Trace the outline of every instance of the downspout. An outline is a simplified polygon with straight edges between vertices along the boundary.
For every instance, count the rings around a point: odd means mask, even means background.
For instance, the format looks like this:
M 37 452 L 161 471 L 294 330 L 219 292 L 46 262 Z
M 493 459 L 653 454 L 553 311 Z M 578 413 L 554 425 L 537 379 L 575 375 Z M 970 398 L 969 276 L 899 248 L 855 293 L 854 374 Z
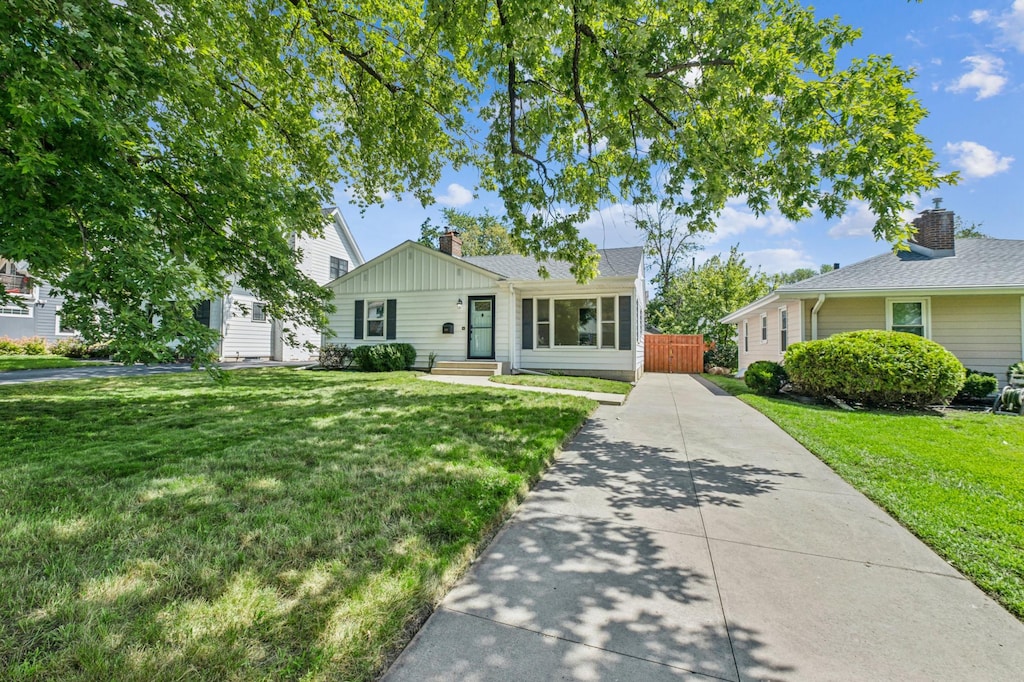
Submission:
M 821 293 L 811 311 L 811 340 L 818 340 L 818 313 L 826 298 L 826 294 Z
M 516 304 L 514 286 L 513 282 L 508 282 L 509 296 L 508 328 L 509 350 L 509 370 L 510 374 L 514 374 L 516 365 L 516 339 L 517 331 L 515 323 L 516 317 Z

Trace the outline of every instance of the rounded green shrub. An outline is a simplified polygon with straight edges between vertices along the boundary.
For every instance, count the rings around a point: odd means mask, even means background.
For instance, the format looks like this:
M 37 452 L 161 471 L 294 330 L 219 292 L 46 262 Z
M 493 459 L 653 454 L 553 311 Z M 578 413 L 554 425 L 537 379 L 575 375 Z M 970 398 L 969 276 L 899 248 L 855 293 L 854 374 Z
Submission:
M 788 380 L 787 372 L 780 364 L 769 361 L 756 361 L 745 370 L 744 381 L 746 385 L 759 395 L 773 395 L 779 392 Z
M 967 369 L 965 382 L 956 397 L 957 400 L 964 400 L 984 398 L 998 390 L 998 381 L 994 374 Z
M 0 355 L 17 355 L 22 354 L 22 347 L 20 343 L 8 337 L 0 337 Z
M 910 333 L 871 330 L 840 333 L 826 339 L 793 344 L 785 353 L 785 365 L 791 381 L 799 391 L 818 397 L 834 397 L 871 406 L 893 406 L 916 407 L 948 403 L 957 393 L 965 381 L 965 370 L 958 359 L 939 344 Z
M 409 344 L 396 343 L 398 344 L 384 344 L 361 346 L 353 349 L 353 362 L 360 370 L 370 372 L 380 372 L 397 371 L 407 369 L 414 363 L 416 356 L 415 348 Z
M 27 355 L 44 355 L 48 353 L 47 341 L 41 337 L 30 337 L 22 340 L 22 352 Z

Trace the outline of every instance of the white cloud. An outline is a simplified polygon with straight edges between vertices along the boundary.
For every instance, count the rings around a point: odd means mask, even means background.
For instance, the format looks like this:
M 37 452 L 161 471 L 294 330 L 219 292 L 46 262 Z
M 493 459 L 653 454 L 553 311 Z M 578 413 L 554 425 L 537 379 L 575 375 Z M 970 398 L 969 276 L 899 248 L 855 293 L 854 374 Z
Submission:
M 830 228 L 828 232 L 829 236 L 837 239 L 873 236 L 873 229 L 877 221 L 877 216 L 872 212 L 868 203 L 862 200 L 852 200 L 849 204 L 846 212 L 837 224 Z M 909 222 L 916 216 L 915 210 L 907 210 L 902 213 L 903 219 Z
M 1015 0 L 1009 12 L 1002 14 L 997 24 L 1001 31 L 1003 40 L 1009 43 L 1019 51 L 1024 53 L 1024 0 Z
M 828 234 L 834 238 L 858 237 L 871 235 L 877 218 L 870 209 L 868 202 L 855 200 L 850 203 L 846 213 L 841 218 L 839 223 L 830 228 Z
M 453 183 L 448 185 L 446 193 L 436 198 L 436 202 L 445 206 L 457 208 L 468 204 L 473 201 L 473 195 L 472 191 L 457 183 Z
M 983 23 L 987 21 L 991 18 L 991 13 L 987 10 L 974 10 L 970 13 L 969 17 L 972 22 L 976 24 Z
M 973 55 L 965 58 L 960 62 L 969 65 L 970 69 L 955 82 L 948 86 L 946 90 L 958 93 L 973 89 L 977 91 L 975 99 L 979 100 L 994 96 L 1000 93 L 1008 80 L 1004 73 L 1004 61 L 997 57 L 989 55 Z
M 765 214 L 755 215 L 741 200 L 731 200 L 719 215 L 716 221 L 716 228 L 714 233 L 708 237 L 708 243 L 712 244 L 731 239 L 739 235 L 752 230 L 757 230 L 773 236 L 782 235 L 795 229 L 795 225 L 774 209 Z
M 992 24 L 998 29 L 1000 42 L 1011 46 L 1020 52 L 1024 52 L 1024 0 L 1015 0 L 1007 11 L 1000 14 L 994 14 L 987 10 L 975 10 L 971 12 L 970 17 L 975 24 Z
M 599 248 L 616 248 L 620 247 L 641 245 L 645 242 L 642 234 L 634 227 L 633 218 L 635 210 L 634 205 L 618 203 L 592 212 L 588 218 L 577 226 L 581 235 L 591 241 Z
M 997 152 L 975 142 L 969 141 L 963 141 L 955 143 L 946 143 L 944 150 L 953 156 L 952 163 L 962 170 L 964 175 L 969 178 L 984 178 L 1008 170 L 1014 160 L 1014 157 L 1001 155 Z
M 743 252 L 743 256 L 751 268 L 759 268 L 763 271 L 770 274 L 786 272 L 790 272 L 799 268 L 812 268 L 817 269 L 817 265 L 809 255 L 801 250 L 789 248 L 774 248 Z
M 911 31 L 906 35 L 904 39 L 918 47 L 924 47 L 926 44 Z

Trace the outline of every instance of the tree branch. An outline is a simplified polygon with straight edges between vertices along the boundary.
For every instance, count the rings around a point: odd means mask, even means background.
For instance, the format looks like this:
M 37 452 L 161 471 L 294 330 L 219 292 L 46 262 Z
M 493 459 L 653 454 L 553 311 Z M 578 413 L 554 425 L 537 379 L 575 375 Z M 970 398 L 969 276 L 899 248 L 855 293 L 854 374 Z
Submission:
M 580 83 L 580 72 L 579 67 L 582 42 L 582 33 L 583 25 L 579 17 L 578 3 L 573 2 L 573 9 L 574 45 L 572 64 L 572 74 L 574 99 L 583 117 L 587 133 L 588 156 L 593 157 L 593 133 L 590 119 L 582 93 Z
M 316 27 L 332 46 L 336 48 L 341 54 L 364 70 L 370 76 L 391 93 L 395 94 L 402 90 L 401 86 L 387 81 L 382 74 L 364 58 L 372 53 L 368 51 L 358 54 L 339 42 L 336 38 L 310 10 L 310 16 Z M 296 8 L 300 8 L 305 4 L 303 0 L 288 0 Z
M 678 63 L 670 65 L 658 71 L 652 71 L 645 74 L 646 78 L 658 79 L 675 73 L 679 71 L 695 68 L 704 68 L 712 66 L 734 66 L 736 62 L 731 59 L 711 59 L 709 60 L 698 60 Z

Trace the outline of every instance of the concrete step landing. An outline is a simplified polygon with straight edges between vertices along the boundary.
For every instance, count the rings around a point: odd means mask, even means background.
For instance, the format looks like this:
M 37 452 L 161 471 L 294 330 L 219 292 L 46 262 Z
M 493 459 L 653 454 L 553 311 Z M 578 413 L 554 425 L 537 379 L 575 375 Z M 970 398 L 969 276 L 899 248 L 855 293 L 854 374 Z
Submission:
M 439 361 L 435 365 L 431 373 L 437 375 L 460 376 L 493 376 L 501 373 L 501 367 L 500 363 L 491 361 Z

